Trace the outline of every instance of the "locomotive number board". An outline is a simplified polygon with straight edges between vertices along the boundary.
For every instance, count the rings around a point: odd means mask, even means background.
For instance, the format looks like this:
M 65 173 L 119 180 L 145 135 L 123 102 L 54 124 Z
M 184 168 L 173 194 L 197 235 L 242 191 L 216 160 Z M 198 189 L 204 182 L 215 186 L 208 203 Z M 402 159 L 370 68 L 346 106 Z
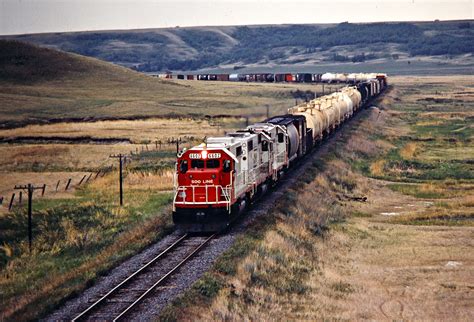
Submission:
M 204 158 L 213 159 L 217 159 L 221 158 L 221 153 L 207 153 L 207 156 L 201 153 L 190 153 L 189 156 L 190 159 L 199 159 Z

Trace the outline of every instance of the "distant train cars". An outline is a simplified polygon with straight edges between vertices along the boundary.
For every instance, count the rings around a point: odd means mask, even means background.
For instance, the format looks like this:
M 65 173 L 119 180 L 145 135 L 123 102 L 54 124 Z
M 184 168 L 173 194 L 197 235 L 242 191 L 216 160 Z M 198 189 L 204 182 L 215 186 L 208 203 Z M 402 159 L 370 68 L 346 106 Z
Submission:
M 189 74 L 171 74 L 173 73 L 155 74 L 151 75 L 165 79 L 171 79 L 211 81 L 253 82 L 280 83 L 286 82 L 287 83 L 345 83 L 354 84 L 377 79 L 386 79 L 387 74 L 377 73 L 328 73 L 330 72 L 322 74 L 304 73 L 264 73 L 240 74 L 236 73 L 228 74 L 199 74 L 195 75 Z
M 275 116 L 220 137 L 210 137 L 202 144 L 180 151 L 177 156 L 173 204 L 173 222 L 183 230 L 191 232 L 204 231 L 218 231 L 228 226 L 234 218 L 245 210 L 247 206 L 279 182 L 282 175 L 328 136 L 384 90 L 387 84 L 386 75 L 382 74 L 355 75 L 356 83 L 344 87 L 335 92 L 289 108 L 286 115 Z M 276 79 L 283 74 L 260 74 L 255 81 L 267 81 L 271 75 Z M 308 74 L 296 74 L 295 81 L 304 81 L 309 78 Z M 230 74 L 228 80 L 239 81 L 240 74 Z M 332 79 L 340 77 L 336 74 L 325 76 Z

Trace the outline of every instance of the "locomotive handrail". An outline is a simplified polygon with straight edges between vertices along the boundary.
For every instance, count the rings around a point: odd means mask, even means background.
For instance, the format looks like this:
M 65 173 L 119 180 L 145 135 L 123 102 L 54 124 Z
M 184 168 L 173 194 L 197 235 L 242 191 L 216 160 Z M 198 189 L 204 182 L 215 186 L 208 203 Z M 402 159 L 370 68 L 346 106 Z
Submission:
M 231 184 L 224 187 L 221 185 L 212 185 L 196 186 L 190 185 L 192 186 L 181 186 L 177 187 L 174 198 L 174 204 L 185 205 L 191 205 L 222 204 L 226 205 L 226 209 L 230 209 L 231 198 L 230 194 L 232 190 Z M 182 191 L 186 192 L 188 189 L 192 189 L 192 201 L 187 201 L 185 197 L 181 197 L 184 199 L 181 201 L 177 200 L 178 194 Z M 204 188 L 205 192 L 205 201 L 196 201 L 195 194 L 195 188 Z M 216 201 L 209 201 L 209 188 L 215 189 L 216 197 Z M 223 195 L 225 199 L 224 201 L 219 200 L 218 190 L 222 191 L 222 195 Z

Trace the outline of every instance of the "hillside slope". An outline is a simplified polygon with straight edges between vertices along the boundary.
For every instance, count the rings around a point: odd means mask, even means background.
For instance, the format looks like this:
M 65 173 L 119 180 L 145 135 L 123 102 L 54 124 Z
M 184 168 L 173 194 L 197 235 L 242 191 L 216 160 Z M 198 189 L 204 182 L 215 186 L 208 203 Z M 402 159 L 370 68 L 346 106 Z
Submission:
M 210 83 L 179 81 L 165 81 L 139 73 L 129 69 L 91 58 L 39 47 L 21 42 L 0 40 L 0 128 L 20 126 L 31 123 L 44 123 L 61 120 L 77 119 L 137 118 L 157 116 L 191 116 L 202 117 L 206 115 L 224 114 L 229 115 L 263 115 L 266 111 L 266 105 L 270 105 L 272 113 L 281 113 L 294 102 L 294 94 L 298 89 L 316 91 L 315 87 L 310 85 L 258 84 L 235 84 L 220 82 Z
M 200 27 L 152 29 L 120 31 L 108 31 L 44 34 L 12 36 L 13 38 L 97 58 L 142 71 L 151 72 L 170 70 L 193 70 L 205 68 L 230 67 L 248 65 L 266 66 L 270 65 L 279 66 L 283 65 L 341 63 L 351 64 L 365 62 L 383 62 L 387 64 L 399 61 L 419 60 L 456 65 L 469 63 L 473 65 L 474 37 L 472 20 L 437 22 L 411 23 L 329 24 L 240 26 L 226 27 Z

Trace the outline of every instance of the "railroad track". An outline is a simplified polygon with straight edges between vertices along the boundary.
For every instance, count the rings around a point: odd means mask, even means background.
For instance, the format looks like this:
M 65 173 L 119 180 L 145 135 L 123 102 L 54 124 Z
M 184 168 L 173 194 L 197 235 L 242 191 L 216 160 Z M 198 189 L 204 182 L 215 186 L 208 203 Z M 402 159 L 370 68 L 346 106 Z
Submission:
M 108 292 L 72 319 L 72 321 L 100 320 L 103 321 L 116 321 L 124 319 L 145 299 L 150 295 L 158 291 L 160 287 L 165 287 L 166 282 L 176 271 L 196 254 L 210 241 L 218 234 L 207 236 L 193 236 L 189 234 L 184 234 L 171 245 L 155 257 L 146 263 Z

